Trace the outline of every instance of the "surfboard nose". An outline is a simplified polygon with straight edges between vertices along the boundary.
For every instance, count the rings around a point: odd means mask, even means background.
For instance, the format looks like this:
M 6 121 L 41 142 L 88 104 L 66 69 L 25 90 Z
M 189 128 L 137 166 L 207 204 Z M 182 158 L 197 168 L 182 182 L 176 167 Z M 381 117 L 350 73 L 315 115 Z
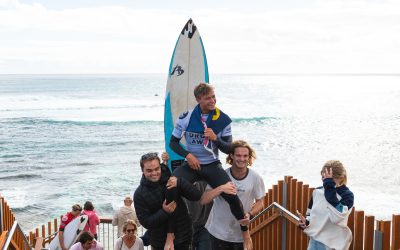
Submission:
M 192 19 L 190 18 L 185 25 L 181 32 L 181 34 L 189 38 L 190 39 L 192 38 L 194 33 L 196 32 L 197 28 Z

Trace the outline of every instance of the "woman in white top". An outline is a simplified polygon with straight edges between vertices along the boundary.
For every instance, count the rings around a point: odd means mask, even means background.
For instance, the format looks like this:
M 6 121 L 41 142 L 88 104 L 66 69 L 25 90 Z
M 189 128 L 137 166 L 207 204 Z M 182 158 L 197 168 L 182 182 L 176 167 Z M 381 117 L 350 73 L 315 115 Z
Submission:
M 347 224 L 354 202 L 354 195 L 346 185 L 347 181 L 347 173 L 342 163 L 336 160 L 332 160 L 325 163 L 321 171 L 323 186 L 314 190 L 307 211 L 307 218 L 299 214 L 301 220 L 299 225 L 310 238 L 308 250 L 348 250 L 352 240 L 352 233 Z
M 137 225 L 134 220 L 128 220 L 124 223 L 123 230 L 124 235 L 121 237 L 117 239 L 114 249 L 117 250 L 144 250 L 143 242 L 141 238 L 137 237 Z

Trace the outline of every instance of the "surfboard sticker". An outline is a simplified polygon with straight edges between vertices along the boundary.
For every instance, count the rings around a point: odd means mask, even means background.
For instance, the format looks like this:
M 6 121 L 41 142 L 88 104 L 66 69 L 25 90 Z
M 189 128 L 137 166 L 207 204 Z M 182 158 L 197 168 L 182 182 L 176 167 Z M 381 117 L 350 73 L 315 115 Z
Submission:
M 165 144 L 166 150 L 170 157 L 169 166 L 171 170 L 182 162 L 183 158 L 170 149 L 169 143 L 176 120 L 185 112 L 194 108 L 197 103 L 194 96 L 193 91 L 195 86 L 202 82 L 209 83 L 208 66 L 204 46 L 197 27 L 190 18 L 181 31 L 174 48 L 169 67 L 165 98 L 164 117 L 164 126 Z M 184 140 L 181 140 L 182 144 L 185 144 Z

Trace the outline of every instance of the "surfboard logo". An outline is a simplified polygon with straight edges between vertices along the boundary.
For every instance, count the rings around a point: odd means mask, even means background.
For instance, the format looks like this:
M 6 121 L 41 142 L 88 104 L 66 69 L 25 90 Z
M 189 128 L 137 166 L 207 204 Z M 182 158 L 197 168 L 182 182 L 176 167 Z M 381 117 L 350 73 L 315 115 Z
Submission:
M 193 35 L 195 32 L 197 28 L 193 22 L 192 19 L 189 19 L 189 20 L 184 27 L 181 32 L 182 35 L 187 36 L 190 40 L 193 36 Z
M 182 66 L 178 65 L 176 65 L 173 69 L 171 73 L 170 74 L 171 76 L 175 74 L 176 71 L 177 75 L 178 76 L 179 76 L 183 74 L 185 72 L 182 68 Z
M 189 111 L 187 111 L 183 113 L 179 116 L 179 119 L 183 119 L 188 115 Z

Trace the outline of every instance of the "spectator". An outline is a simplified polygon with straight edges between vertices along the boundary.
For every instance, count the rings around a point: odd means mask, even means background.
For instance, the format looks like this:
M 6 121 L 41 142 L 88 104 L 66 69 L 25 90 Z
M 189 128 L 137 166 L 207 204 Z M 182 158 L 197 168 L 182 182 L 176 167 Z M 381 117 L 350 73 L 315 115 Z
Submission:
M 133 202 L 131 197 L 130 196 L 126 196 L 124 200 L 124 206 L 123 206 L 115 213 L 113 217 L 112 224 L 114 226 L 118 226 L 118 229 L 117 236 L 120 237 L 123 235 L 123 228 L 124 224 L 128 219 L 130 220 L 134 220 L 136 224 L 140 226 L 140 225 L 137 218 L 134 207 L 132 205 Z
M 115 244 L 114 250 L 144 250 L 144 247 L 143 242 L 141 238 L 137 237 L 137 225 L 134 220 L 127 220 L 124 224 L 122 229 L 123 233 L 123 236 L 118 238 Z
M 96 212 L 92 203 L 93 202 L 87 201 L 86 201 L 84 205 L 84 209 L 82 213 L 88 216 L 88 221 L 84 229 L 84 231 L 88 231 L 92 233 L 93 234 L 95 239 L 97 240 L 97 227 L 100 223 L 100 220 Z
M 63 235 L 65 227 L 75 218 L 80 215 L 80 214 L 82 210 L 81 206 L 78 204 L 76 204 L 72 206 L 72 210 L 73 211 L 69 212 L 62 217 L 61 222 L 59 229 L 59 240 L 60 246 L 62 250 L 66 250 L 69 249 L 65 246 L 64 241 L 64 235 Z
M 83 231 L 79 238 L 78 242 L 73 245 L 70 249 L 71 250 L 103 250 L 103 246 L 98 242 L 94 239 L 94 235 L 91 233 L 87 231 Z

